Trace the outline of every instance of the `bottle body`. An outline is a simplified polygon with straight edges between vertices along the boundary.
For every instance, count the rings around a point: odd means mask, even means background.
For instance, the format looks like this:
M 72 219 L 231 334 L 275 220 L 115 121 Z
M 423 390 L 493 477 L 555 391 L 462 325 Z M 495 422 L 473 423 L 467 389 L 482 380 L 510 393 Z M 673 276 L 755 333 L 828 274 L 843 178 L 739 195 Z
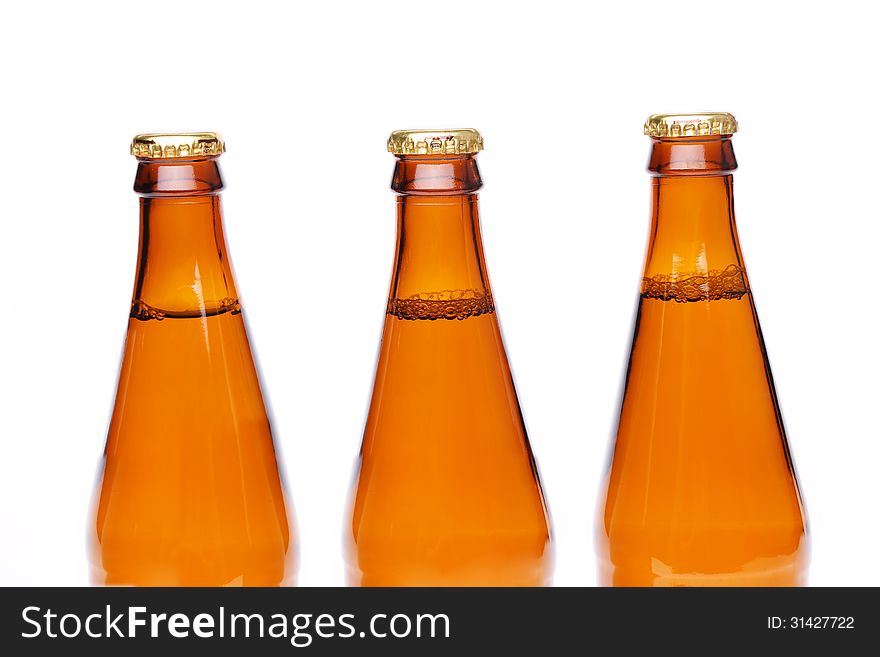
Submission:
M 449 158 L 401 158 L 396 167 L 394 188 L 398 193 L 398 244 L 371 404 L 367 420 L 353 498 L 350 530 L 346 530 L 348 583 L 366 586 L 533 586 L 549 584 L 552 565 L 549 523 L 538 476 L 527 437 L 503 343 L 483 257 L 476 192 L 481 184 L 472 155 Z
M 629 586 L 792 586 L 805 584 L 808 553 L 805 515 L 750 286 L 742 256 L 733 213 L 732 172 L 736 165 L 729 136 L 654 139 L 651 164 L 653 207 L 652 225 L 618 423 L 597 530 L 599 584 Z
M 218 193 L 222 185 L 216 161 L 208 159 L 194 163 L 140 161 L 136 189 L 141 192 L 141 227 L 138 268 L 116 399 L 109 429 L 90 542 L 92 580 L 95 584 L 166 586 L 280 585 L 294 583 L 295 543 L 272 436 L 271 425 L 227 253 Z M 215 188 L 206 190 L 204 181 L 215 181 Z

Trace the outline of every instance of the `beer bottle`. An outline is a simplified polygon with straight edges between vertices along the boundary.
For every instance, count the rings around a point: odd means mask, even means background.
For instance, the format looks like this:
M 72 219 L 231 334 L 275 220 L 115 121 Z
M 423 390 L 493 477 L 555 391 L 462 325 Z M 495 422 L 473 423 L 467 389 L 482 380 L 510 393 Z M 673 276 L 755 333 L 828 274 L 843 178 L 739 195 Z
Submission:
M 225 149 L 223 141 L 214 133 L 137 135 L 130 148 L 138 163 L 134 189 L 140 196 L 140 236 L 137 270 L 117 394 L 105 449 L 102 475 L 89 534 L 92 581 L 96 584 L 165 586 L 278 585 L 293 583 L 295 546 L 267 412 L 224 237 L 220 197 L 223 184 L 218 158 Z
M 625 586 L 793 586 L 807 582 L 808 545 L 804 510 L 734 220 L 732 173 L 737 166 L 730 138 L 738 126 L 732 114 L 711 114 L 650 116 L 644 129 L 653 141 L 648 171 L 652 173 L 652 222 L 618 424 L 607 480 L 606 496 L 598 518 L 597 544 L 599 584 Z
M 477 193 L 482 184 L 475 157 L 484 143 L 476 130 L 394 131 L 387 147 L 397 158 L 391 186 L 397 195 L 397 246 L 373 393 L 362 444 L 347 541 L 347 577 L 350 584 L 366 586 L 536 586 L 550 583 L 552 562 L 548 516 L 503 343 L 483 255 Z

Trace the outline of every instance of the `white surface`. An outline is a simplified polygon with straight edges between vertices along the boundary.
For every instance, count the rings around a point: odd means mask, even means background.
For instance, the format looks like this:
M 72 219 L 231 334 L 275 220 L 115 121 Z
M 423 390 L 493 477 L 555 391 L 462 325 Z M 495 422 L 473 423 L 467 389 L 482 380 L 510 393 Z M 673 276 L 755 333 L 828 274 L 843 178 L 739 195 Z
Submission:
M 229 142 L 223 162 L 227 237 L 275 417 L 301 533 L 301 584 L 342 584 L 342 514 L 370 391 L 393 249 L 394 211 L 385 138 L 394 127 L 473 126 L 484 132 L 487 150 L 478 157 L 486 184 L 481 197 L 486 254 L 506 340 L 555 525 L 558 585 L 594 584 L 592 524 L 629 334 L 649 218 L 648 139 L 640 134 L 649 112 L 719 109 L 738 115 L 736 197 L 740 233 L 811 522 L 813 545 L 811 582 L 816 585 L 879 585 L 876 463 L 880 462 L 877 422 L 877 228 L 876 25 L 873 3 L 667 4 L 446 2 L 270 3 L 259 2 L 13 3 L 5 7 L 0 32 L 2 147 L 0 166 L 0 268 L 4 314 L 0 326 L 0 563 L 0 584 L 85 584 L 85 522 L 115 387 L 135 265 L 138 214 L 128 142 L 136 131 L 219 130 Z

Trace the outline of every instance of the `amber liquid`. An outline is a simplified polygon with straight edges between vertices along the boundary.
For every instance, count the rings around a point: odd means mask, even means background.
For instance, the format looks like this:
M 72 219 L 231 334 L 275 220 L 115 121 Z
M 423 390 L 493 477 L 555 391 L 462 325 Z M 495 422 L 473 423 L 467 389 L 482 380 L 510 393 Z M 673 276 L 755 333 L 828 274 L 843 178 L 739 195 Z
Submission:
M 217 197 L 149 198 L 142 200 L 141 255 L 116 400 L 106 444 L 104 468 L 91 536 L 92 579 L 95 584 L 155 586 L 270 586 L 293 583 L 294 547 L 274 448 L 270 423 L 226 252 Z
M 636 319 L 634 337 L 598 535 L 599 583 L 605 586 L 793 586 L 805 584 L 808 555 L 805 521 L 797 482 L 732 214 L 730 176 L 655 181 L 655 218 Z M 662 161 L 676 160 L 666 151 Z
M 363 441 L 359 473 L 355 489 L 347 555 L 349 584 L 367 586 L 539 586 L 549 584 L 552 567 L 549 525 L 539 481 L 521 415 L 483 262 L 475 195 L 455 197 L 403 197 L 399 202 L 399 250 L 385 322 L 374 390 Z M 425 158 L 407 190 L 423 178 L 439 185 L 433 163 Z M 467 178 L 461 172 L 450 185 Z M 473 163 L 453 162 L 456 169 Z

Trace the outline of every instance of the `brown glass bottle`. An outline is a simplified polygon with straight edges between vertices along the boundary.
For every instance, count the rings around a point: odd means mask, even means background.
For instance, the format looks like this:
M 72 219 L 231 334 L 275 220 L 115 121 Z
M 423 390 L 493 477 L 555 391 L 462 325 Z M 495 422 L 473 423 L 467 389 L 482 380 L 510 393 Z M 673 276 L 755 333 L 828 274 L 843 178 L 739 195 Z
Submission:
M 737 167 L 730 136 L 737 128 L 731 114 L 709 115 L 657 115 L 650 118 L 645 131 L 652 136 L 652 223 L 619 420 L 597 532 L 599 584 L 623 586 L 792 586 L 806 584 L 808 549 L 805 515 L 735 225 L 731 174 Z
M 398 229 L 396 255 L 373 393 L 365 430 L 347 540 L 347 578 L 353 586 L 538 586 L 550 583 L 552 563 L 549 523 L 539 480 L 522 419 L 500 331 L 483 255 L 476 191 L 482 186 L 474 155 L 483 145 L 476 130 L 454 131 L 404 131 L 391 134 L 389 150 L 398 155 L 391 188 L 397 193 Z
M 188 135 L 140 135 L 134 139 L 131 152 L 139 158 L 134 190 L 140 195 L 140 240 L 136 279 L 116 400 L 110 425 L 94 519 L 89 531 L 92 580 L 95 584 L 167 586 L 270 586 L 294 583 L 295 543 L 277 463 L 271 429 L 224 238 L 220 200 L 223 183 L 217 157 L 224 151 L 223 141 L 212 132 Z

